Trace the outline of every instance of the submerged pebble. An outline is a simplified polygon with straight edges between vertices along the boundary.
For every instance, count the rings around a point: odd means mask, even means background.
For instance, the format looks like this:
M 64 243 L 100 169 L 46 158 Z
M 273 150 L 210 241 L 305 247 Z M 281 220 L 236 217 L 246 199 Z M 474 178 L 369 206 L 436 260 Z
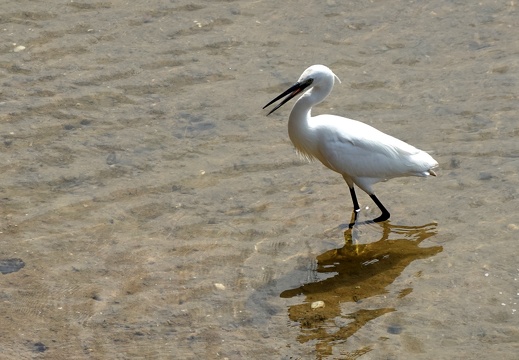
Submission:
M 389 325 L 387 329 L 387 332 L 391 334 L 400 334 L 402 331 L 402 326 L 397 324 L 391 324 L 393 325 Z
M 491 177 L 493 177 L 491 173 L 487 172 L 480 172 L 479 176 L 479 180 L 489 180 L 493 178 Z
M 311 306 L 312 309 L 323 308 L 325 305 L 324 301 L 316 301 L 312 303 Z
M 226 289 L 225 285 L 224 285 L 220 283 L 215 283 L 214 286 L 219 290 L 224 290 Z
M 11 258 L 7 259 L 0 259 L 0 273 L 5 274 L 16 272 L 18 271 L 25 266 L 25 264 L 21 259 L 17 258 Z
M 37 342 L 32 344 L 32 349 L 34 352 L 41 353 L 45 352 L 48 348 L 46 345 L 41 342 Z

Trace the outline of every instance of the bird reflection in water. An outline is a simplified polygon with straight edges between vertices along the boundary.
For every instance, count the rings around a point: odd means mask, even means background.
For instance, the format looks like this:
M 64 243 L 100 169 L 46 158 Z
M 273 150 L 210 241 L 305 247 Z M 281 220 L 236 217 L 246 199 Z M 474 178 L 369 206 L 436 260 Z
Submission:
M 420 226 L 410 226 L 392 225 L 388 221 L 372 225 L 382 229 L 381 240 L 366 244 L 356 244 L 353 238 L 357 227 L 349 227 L 344 233 L 346 244 L 341 248 L 327 251 L 317 257 L 316 278 L 322 278 L 328 275 L 327 279 L 303 285 L 295 289 L 287 290 L 281 293 L 281 298 L 290 298 L 300 295 L 305 295 L 304 303 L 289 307 L 288 313 L 291 320 L 300 323 L 301 333 L 298 338 L 301 343 L 316 340 L 316 349 L 320 357 L 332 354 L 333 345 L 345 341 L 370 321 L 390 312 L 397 311 L 391 306 L 377 308 L 363 309 L 344 315 L 341 311 L 341 305 L 349 302 L 361 304 L 363 300 L 379 295 L 388 293 L 387 289 L 412 261 L 433 256 L 442 251 L 442 246 L 424 247 L 419 246 L 421 242 L 437 233 L 436 224 L 432 223 Z M 351 359 L 371 351 L 370 345 L 348 354 Z M 399 291 L 399 297 L 403 297 L 412 292 L 411 287 Z M 312 304 L 320 301 L 324 301 L 324 307 L 312 308 Z

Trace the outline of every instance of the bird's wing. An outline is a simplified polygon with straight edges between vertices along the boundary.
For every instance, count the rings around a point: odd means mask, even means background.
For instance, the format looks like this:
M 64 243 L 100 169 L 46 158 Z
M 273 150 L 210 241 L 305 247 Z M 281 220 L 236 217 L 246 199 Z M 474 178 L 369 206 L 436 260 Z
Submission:
M 319 137 L 319 150 L 320 160 L 329 168 L 342 174 L 346 173 L 354 177 L 365 177 L 376 178 L 381 180 L 413 173 L 418 170 L 422 171 L 426 169 L 415 169 L 415 165 L 412 160 L 412 156 L 422 152 L 414 147 L 402 141 L 384 133 L 366 124 L 353 120 L 328 115 L 323 119 L 316 121 L 314 125 Z

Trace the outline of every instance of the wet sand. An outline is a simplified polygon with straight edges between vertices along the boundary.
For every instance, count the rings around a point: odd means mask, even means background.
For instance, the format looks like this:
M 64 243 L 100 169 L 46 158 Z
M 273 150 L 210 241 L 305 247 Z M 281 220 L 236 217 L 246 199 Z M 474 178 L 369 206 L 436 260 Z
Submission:
M 519 43 L 517 39 L 518 10 L 516 2 L 372 2 L 348 4 L 333 0 L 313 3 L 262 1 L 133 1 L 66 2 L 53 0 L 42 2 L 4 1 L 1 5 L 0 88 L 0 265 L 0 359 L 433 359 L 480 358 L 516 359 L 519 351 L 519 302 L 518 137 Z M 377 194 L 393 215 L 385 224 L 362 224 L 345 231 L 351 212 L 349 192 L 341 177 L 317 163 L 309 164 L 297 157 L 286 133 L 290 104 L 267 118 L 261 107 L 296 80 L 307 66 L 318 63 L 328 64 L 343 81 L 314 113 L 333 113 L 363 121 L 431 153 L 440 164 L 437 178 L 396 179 L 376 186 Z M 367 195 L 358 191 L 362 222 L 378 216 L 378 211 Z

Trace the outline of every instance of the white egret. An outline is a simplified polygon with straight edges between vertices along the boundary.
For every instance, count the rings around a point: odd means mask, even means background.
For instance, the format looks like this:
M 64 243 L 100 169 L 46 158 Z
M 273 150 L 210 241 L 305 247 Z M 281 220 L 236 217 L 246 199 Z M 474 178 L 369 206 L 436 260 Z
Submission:
M 377 222 L 387 220 L 391 215 L 376 196 L 372 187 L 375 183 L 397 177 L 436 175 L 433 169 L 439 165 L 429 154 L 359 121 L 328 114 L 311 117 L 311 110 L 313 106 L 323 101 L 332 91 L 335 79 L 340 80 L 329 68 L 323 65 L 313 65 L 304 71 L 297 82 L 291 87 L 268 103 L 265 108 L 282 98 L 288 96 L 283 100 L 266 115 L 269 115 L 298 94 L 307 89 L 294 105 L 289 117 L 288 128 L 289 137 L 297 150 L 302 156 L 310 160 L 317 159 L 330 169 L 341 174 L 348 185 L 353 203 L 355 220 L 360 209 L 354 188 L 354 184 L 367 193 L 383 213 L 373 221 Z

